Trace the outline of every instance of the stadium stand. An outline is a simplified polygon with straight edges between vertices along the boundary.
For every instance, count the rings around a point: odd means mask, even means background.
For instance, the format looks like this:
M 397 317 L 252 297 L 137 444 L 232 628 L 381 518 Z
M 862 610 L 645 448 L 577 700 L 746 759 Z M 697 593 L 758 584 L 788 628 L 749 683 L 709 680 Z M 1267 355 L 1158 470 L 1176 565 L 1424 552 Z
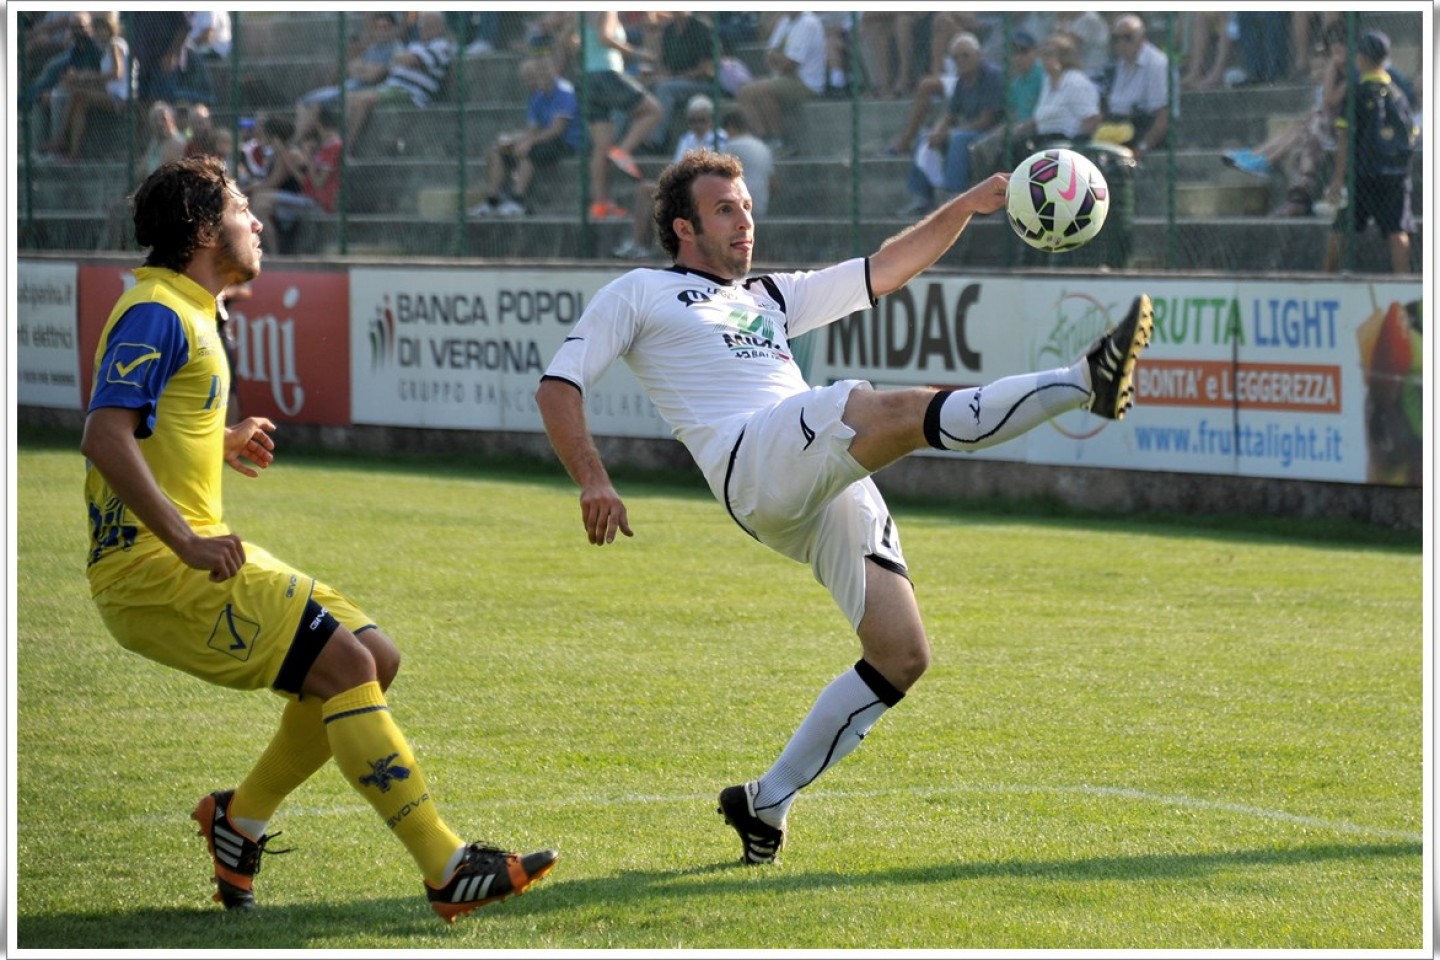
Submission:
M 562 161 L 550 181 L 532 189 L 530 216 L 501 222 L 463 219 L 483 190 L 485 149 L 499 131 L 524 126 L 526 92 L 516 76 L 520 52 L 506 50 L 457 59 L 440 98 L 424 111 L 408 106 L 379 106 L 346 162 L 345 213 L 313 218 L 303 250 L 323 255 L 341 253 L 340 232 L 343 220 L 346 253 L 380 255 L 602 258 L 629 234 L 630 222 L 583 223 L 581 159 Z M 1174 155 L 1175 231 L 1169 231 L 1170 165 L 1167 155 L 1151 156 L 1134 176 L 1133 268 L 1165 268 L 1233 271 L 1316 271 L 1321 262 L 1329 220 L 1272 216 L 1285 199 L 1281 177 L 1265 183 L 1223 165 L 1222 150 L 1262 141 L 1268 132 L 1305 113 L 1313 90 L 1304 78 L 1293 82 L 1183 92 Z M 778 162 L 778 191 L 763 227 L 761 265 L 825 262 L 873 249 L 905 224 L 892 213 L 903 204 L 906 159 L 883 156 L 906 114 L 896 101 L 818 99 L 804 107 L 795 139 L 800 155 Z M 236 38 L 243 66 L 235 77 L 227 60 L 211 64 L 217 125 L 232 125 L 237 102 L 243 116 L 290 109 L 302 92 L 333 81 L 347 42 L 335 11 L 246 12 L 237 17 Z M 50 163 L 21 153 L 18 174 L 21 249 L 94 250 L 107 243 L 106 210 L 129 190 L 125 124 L 97 129 L 80 161 Z M 1385 29 L 1394 40 L 1392 60 L 1411 76 L 1421 66 L 1421 14 L 1376 11 L 1361 14 L 1361 29 Z M 1002 266 L 1007 262 L 1008 228 L 998 217 L 973 225 L 944 261 L 955 265 Z M 1387 272 L 1383 244 L 1359 243 L 1356 269 Z M 761 70 L 764 45 L 756 41 L 733 51 L 754 70 Z M 654 178 L 668 158 L 639 156 L 644 176 Z M 1415 209 L 1420 217 L 1425 186 L 1415 176 Z M 1426 262 L 1420 234 L 1414 238 L 1413 263 Z M 133 153 L 144 151 L 142 125 L 136 130 Z M 860 217 L 852 225 L 851 198 L 858 200 Z M 1151 38 L 1163 45 L 1163 29 L 1154 29 Z M 464 164 L 453 145 L 464 140 Z

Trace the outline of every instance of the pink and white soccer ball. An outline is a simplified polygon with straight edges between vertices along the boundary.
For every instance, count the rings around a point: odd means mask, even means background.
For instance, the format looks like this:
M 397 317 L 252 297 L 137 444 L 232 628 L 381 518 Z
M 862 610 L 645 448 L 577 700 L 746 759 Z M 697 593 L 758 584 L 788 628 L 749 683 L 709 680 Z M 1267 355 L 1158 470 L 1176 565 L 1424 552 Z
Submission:
M 1055 253 L 1076 249 L 1094 238 L 1102 228 L 1108 212 L 1110 192 L 1102 172 L 1088 158 L 1070 149 L 1052 148 L 1034 153 L 1016 167 L 1009 181 L 1007 195 L 1007 219 L 1018 236 L 1028 244 L 1043 251 Z

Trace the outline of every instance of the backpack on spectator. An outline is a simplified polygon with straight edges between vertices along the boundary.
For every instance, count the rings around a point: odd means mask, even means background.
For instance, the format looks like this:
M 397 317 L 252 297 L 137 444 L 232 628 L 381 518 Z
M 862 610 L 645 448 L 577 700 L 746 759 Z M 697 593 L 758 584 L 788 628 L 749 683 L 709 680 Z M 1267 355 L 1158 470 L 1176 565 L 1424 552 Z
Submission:
M 1414 145 L 1414 129 L 1413 112 L 1403 89 L 1392 80 L 1383 86 L 1376 85 L 1374 99 L 1364 106 L 1375 110 L 1371 129 L 1375 131 L 1370 144 L 1376 174 L 1394 175 L 1408 172 Z

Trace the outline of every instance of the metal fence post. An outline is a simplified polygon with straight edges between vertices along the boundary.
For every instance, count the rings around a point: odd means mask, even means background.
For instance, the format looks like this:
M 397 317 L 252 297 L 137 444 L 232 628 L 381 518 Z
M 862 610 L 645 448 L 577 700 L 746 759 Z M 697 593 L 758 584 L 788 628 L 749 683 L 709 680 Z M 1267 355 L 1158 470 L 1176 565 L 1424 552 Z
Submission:
M 348 65 L 346 55 L 346 12 L 341 10 L 337 19 L 337 67 L 339 79 L 338 117 L 340 138 L 342 143 L 338 173 L 340 177 L 338 207 L 338 240 L 339 252 L 342 256 L 348 254 L 348 219 L 349 181 L 347 160 L 350 149 L 347 118 L 347 99 Z

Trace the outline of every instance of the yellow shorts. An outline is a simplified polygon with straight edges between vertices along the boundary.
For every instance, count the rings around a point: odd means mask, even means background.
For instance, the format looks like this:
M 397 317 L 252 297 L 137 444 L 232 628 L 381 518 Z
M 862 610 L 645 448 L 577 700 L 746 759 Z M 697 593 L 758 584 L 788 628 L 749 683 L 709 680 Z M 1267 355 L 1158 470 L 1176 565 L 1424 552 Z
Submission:
M 134 557 L 124 576 L 94 597 L 103 622 L 122 647 L 147 658 L 221 686 L 245 690 L 272 687 L 289 652 L 308 600 L 312 598 L 352 633 L 374 624 L 359 608 L 331 588 L 285 564 L 259 546 L 245 542 L 246 562 L 237 575 L 219 584 L 210 580 L 208 572 L 186 567 L 170 549 L 158 544 L 145 555 Z

